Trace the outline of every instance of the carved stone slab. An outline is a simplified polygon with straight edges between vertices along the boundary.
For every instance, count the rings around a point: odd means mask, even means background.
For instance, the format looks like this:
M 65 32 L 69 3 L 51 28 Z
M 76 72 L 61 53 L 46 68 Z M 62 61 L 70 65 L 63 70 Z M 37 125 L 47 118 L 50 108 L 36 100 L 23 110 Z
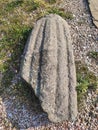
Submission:
M 98 29 L 98 0 L 89 0 L 88 3 L 89 1 L 89 5 L 91 13 L 93 17 L 93 22 L 96 26 Z
M 39 99 L 41 101 L 41 105 L 44 111 L 48 113 L 48 115 L 49 119 L 53 122 L 60 122 L 68 119 L 72 119 L 73 121 L 77 115 L 77 94 L 75 89 L 76 85 L 76 75 L 74 59 L 73 51 L 70 33 L 69 31 L 69 27 L 65 20 L 63 20 L 60 16 L 53 14 L 51 14 L 41 19 L 35 24 L 34 29 L 33 29 L 25 47 L 24 54 L 21 66 L 21 75 L 24 80 L 32 86 L 36 95 Z

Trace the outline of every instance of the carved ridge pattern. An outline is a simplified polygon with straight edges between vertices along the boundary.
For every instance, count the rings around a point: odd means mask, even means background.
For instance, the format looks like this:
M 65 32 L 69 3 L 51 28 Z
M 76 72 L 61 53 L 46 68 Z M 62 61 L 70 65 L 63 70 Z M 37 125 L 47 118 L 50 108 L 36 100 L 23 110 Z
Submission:
M 68 25 L 65 20 L 63 20 L 60 16 L 51 14 L 41 19 L 36 23 L 29 39 L 26 46 L 24 56 L 22 63 L 21 71 L 21 75 L 32 87 L 33 88 L 36 95 L 39 99 L 41 103 L 41 105 L 44 111 L 48 113 L 48 116 L 50 120 L 54 122 L 58 122 L 63 121 L 69 119 L 75 119 L 75 118 L 77 114 L 77 96 L 75 88 L 76 84 L 76 76 L 74 59 L 72 45 L 71 38 Z

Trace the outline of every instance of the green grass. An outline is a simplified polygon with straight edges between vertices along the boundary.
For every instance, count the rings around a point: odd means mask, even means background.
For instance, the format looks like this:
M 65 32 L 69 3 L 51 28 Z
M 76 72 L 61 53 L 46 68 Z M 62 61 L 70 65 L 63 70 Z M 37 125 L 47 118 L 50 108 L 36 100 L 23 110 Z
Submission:
M 21 0 L 15 1 L 17 0 L 13 1 L 7 4 L 5 10 L 7 11 L 11 11 L 15 8 L 21 6 L 23 2 L 23 0 Z
M 90 89 L 95 91 L 97 89 L 98 85 L 98 77 L 94 75 L 91 71 L 88 70 L 87 66 L 79 61 L 80 62 L 76 62 L 76 66 L 77 78 L 77 85 L 76 89 L 77 89 L 78 100 L 78 104 L 82 104 L 81 103 L 88 90 L 90 90 Z
M 10 29 L 8 33 L 10 35 L 5 35 L 7 36 L 3 38 L 1 44 L 2 42 L 1 47 L 2 48 L 6 50 L 6 51 L 3 52 L 0 58 L 0 59 L 4 60 L 4 62 L 2 66 L 0 66 L 0 70 L 2 71 L 3 75 L 2 81 L 1 85 L 4 87 L 0 90 L 3 90 L 10 85 L 13 78 L 16 73 L 19 72 L 20 64 L 21 57 L 24 47 L 25 43 L 27 39 L 27 35 L 28 36 L 31 29 L 30 27 L 24 26 L 20 27 L 16 26 L 15 27 Z M 7 57 L 6 55 L 7 53 Z
M 98 59 L 98 51 L 90 51 L 88 54 L 89 57 L 94 59 Z

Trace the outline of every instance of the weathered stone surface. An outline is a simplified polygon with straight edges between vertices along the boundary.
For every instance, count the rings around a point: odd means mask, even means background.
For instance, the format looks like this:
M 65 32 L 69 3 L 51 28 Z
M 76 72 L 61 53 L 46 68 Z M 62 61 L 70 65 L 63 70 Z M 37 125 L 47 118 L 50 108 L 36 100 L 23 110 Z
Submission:
M 89 0 L 89 5 L 91 12 L 91 13 L 93 17 L 93 21 L 97 28 L 98 26 L 98 0 Z
M 59 122 L 68 119 L 73 119 L 76 117 L 77 113 L 77 94 L 75 89 L 76 83 L 76 76 L 74 59 L 72 46 L 70 34 L 68 25 L 65 20 L 63 20 L 60 16 L 53 14 L 51 14 L 41 19 L 36 23 L 32 32 L 27 42 L 24 53 L 24 57 L 22 61 L 21 70 L 21 75 L 25 81 L 26 80 L 32 87 L 37 97 L 40 99 L 43 110 L 48 113 L 49 119 L 54 122 Z

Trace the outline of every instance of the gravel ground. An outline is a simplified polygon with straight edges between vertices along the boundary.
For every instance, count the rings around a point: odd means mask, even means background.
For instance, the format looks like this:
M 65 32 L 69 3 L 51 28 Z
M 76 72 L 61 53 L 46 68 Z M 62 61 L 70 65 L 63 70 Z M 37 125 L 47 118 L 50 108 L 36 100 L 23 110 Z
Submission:
M 98 28 L 95 27 L 92 22 L 92 18 L 90 13 L 88 5 L 87 0 L 74 0 L 76 1 L 69 0 L 65 0 L 65 6 L 63 3 L 63 7 L 61 4 L 61 7 L 65 8 L 66 11 L 71 11 L 73 13 L 74 19 L 72 20 L 68 20 L 68 24 L 69 22 L 72 37 L 74 50 L 75 58 L 76 61 L 82 60 L 81 61 L 86 63 L 87 64 L 89 69 L 95 73 L 97 76 L 98 74 L 98 59 L 94 60 L 92 60 L 88 55 L 87 56 L 88 52 L 94 51 L 98 51 Z
M 47 115 L 47 114 L 42 111 L 39 104 L 38 103 L 34 103 L 32 99 L 30 101 L 26 96 L 24 101 L 24 96 L 20 96 L 20 94 L 18 90 L 16 93 L 14 86 L 20 79 L 18 74 L 16 74 L 16 75 L 13 79 L 13 80 L 12 84 L 0 98 L 0 130 L 28 130 L 79 130 L 98 130 L 98 91 L 95 92 L 91 91 L 87 92 L 87 97 L 84 103 L 85 103 L 85 108 L 81 109 L 75 122 L 71 122 L 67 121 L 62 123 L 57 124 L 53 124 L 48 120 Z M 66 12 L 67 11 L 71 11 L 73 14 L 74 18 L 71 20 L 67 20 L 68 24 L 69 22 L 72 37 L 74 50 L 75 60 L 78 61 L 82 61 L 82 62 L 87 64 L 89 69 L 92 71 L 97 75 L 98 75 L 98 59 L 92 59 L 88 56 L 87 55 L 89 51 L 98 51 L 98 29 L 93 25 L 92 20 L 86 0 L 74 0 L 76 1 L 68 0 L 60 0 L 62 1 L 59 5 L 60 8 L 64 8 Z

